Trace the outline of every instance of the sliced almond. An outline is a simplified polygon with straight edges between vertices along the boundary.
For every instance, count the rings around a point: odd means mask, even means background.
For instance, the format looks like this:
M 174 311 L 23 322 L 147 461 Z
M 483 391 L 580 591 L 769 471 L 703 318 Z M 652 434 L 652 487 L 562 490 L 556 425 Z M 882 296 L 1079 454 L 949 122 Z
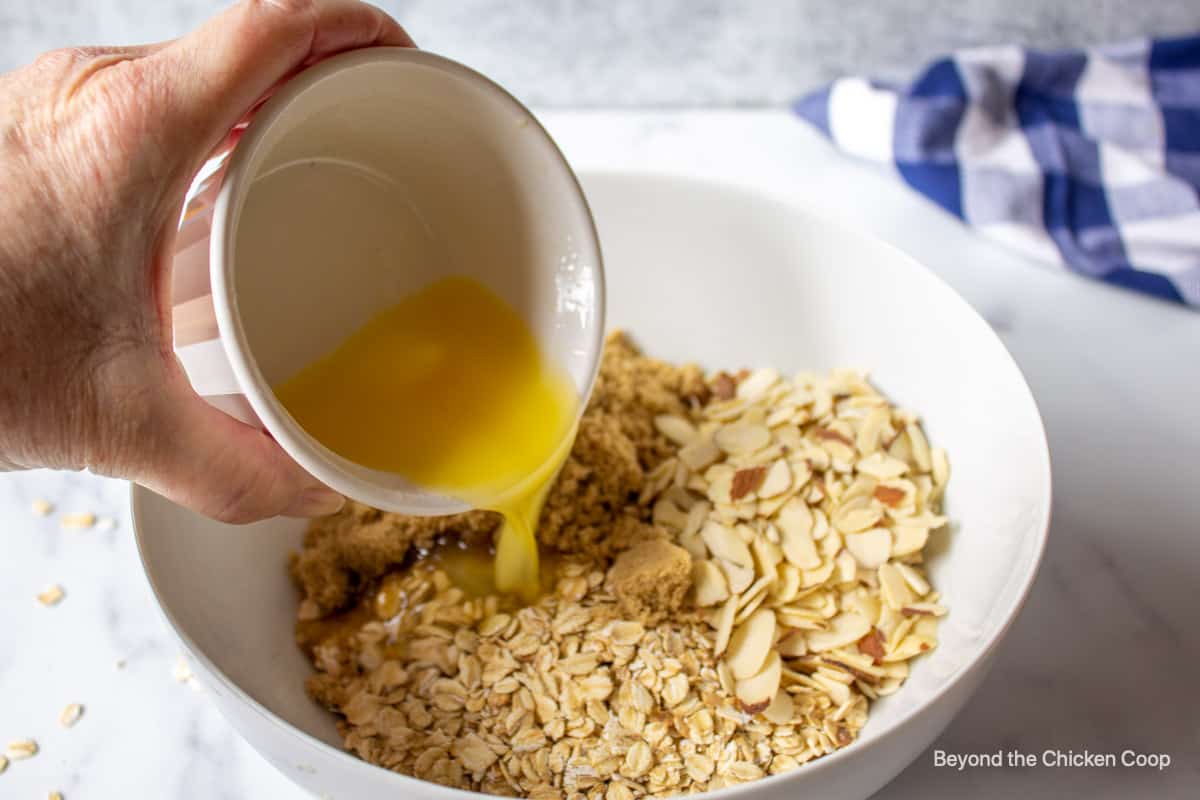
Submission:
M 694 561 L 704 560 L 707 559 L 709 554 L 707 548 L 699 534 L 699 531 L 691 533 L 681 533 L 677 540 L 678 544 L 689 552 Z
M 873 527 L 879 522 L 883 515 L 881 509 L 871 504 L 868 496 L 859 496 L 855 497 L 843 498 L 843 504 L 834 512 L 831 522 L 841 531 L 845 533 L 857 533 Z
M 908 464 L 901 460 L 880 452 L 876 452 L 859 460 L 855 465 L 857 471 L 880 480 L 885 480 L 898 478 L 907 473 L 909 469 Z
M 724 572 L 714 562 L 707 560 L 701 560 L 693 562 L 691 580 L 692 598 L 695 605 L 702 607 L 708 607 L 717 605 L 728 599 L 730 594 L 727 580 Z
M 885 604 L 893 610 L 898 611 L 915 600 L 902 575 L 893 564 L 884 563 L 879 566 L 877 572 L 881 593 Z
M 869 632 L 858 640 L 857 645 L 857 649 L 862 653 L 872 658 L 874 664 L 881 664 L 883 658 L 886 654 L 884 648 L 884 638 L 880 632 L 873 627 Z
M 819 673 L 813 675 L 813 680 L 821 686 L 830 697 L 834 704 L 839 706 L 847 702 L 851 699 L 851 693 L 849 687 L 844 683 L 830 677 L 826 674 Z
M 857 560 L 846 550 L 842 550 L 835 558 L 836 569 L 838 574 L 838 582 L 843 583 L 848 583 L 854 581 L 857 575 Z
M 826 582 L 832 574 L 835 568 L 835 562 L 832 560 L 828 560 L 818 567 L 810 570 L 801 570 L 801 590 L 811 587 L 818 586 Z
M 675 459 L 667 459 L 657 466 L 647 475 L 639 496 L 639 504 L 647 505 L 670 485 L 675 473 Z
M 677 455 L 681 462 L 687 465 L 687 467 L 695 472 L 700 472 L 715 462 L 721 457 L 722 453 L 710 436 L 699 436 L 691 442 L 680 449 Z
M 722 451 L 732 454 L 744 454 L 751 453 L 764 447 L 770 442 L 770 431 L 763 425 L 741 422 L 737 422 L 722 427 L 714 435 L 714 442 Z
M 796 492 L 789 490 L 775 496 L 758 500 L 756 512 L 757 516 L 766 519 L 773 517 L 785 503 L 793 497 Z
M 655 417 L 654 424 L 657 431 L 674 443 L 680 446 L 686 446 L 697 438 L 698 432 L 693 424 L 681 417 L 673 415 L 663 414 Z
M 763 604 L 767 596 L 767 589 L 764 587 L 755 591 L 757 583 L 744 592 L 739 603 L 741 606 L 735 616 L 734 623 L 735 627 L 743 623 L 758 610 Z
M 780 375 L 776 370 L 769 368 L 760 368 L 752 372 L 744 379 L 738 383 L 736 391 L 737 397 L 753 402 L 764 395 L 780 381 Z
M 813 514 L 804 502 L 795 498 L 787 502 L 780 510 L 776 522 L 781 538 L 781 547 L 788 562 L 801 569 L 812 569 L 820 566 L 820 559 L 811 534 L 814 521 Z
M 738 604 L 739 616 L 743 616 L 748 617 L 750 612 L 746 612 L 746 609 L 753 605 L 756 599 L 766 595 L 767 590 L 774 579 L 774 573 L 763 576 L 756 580 L 748 587 L 743 591 Z
M 814 630 L 824 630 L 827 626 L 826 621 L 820 610 L 813 608 L 808 608 L 794 604 L 775 608 L 778 624 L 787 628 L 797 628 L 805 631 Z
M 766 417 L 765 422 L 768 428 L 774 429 L 791 421 L 795 413 L 795 409 L 787 406 L 775 407 Z
M 812 532 L 813 539 L 817 541 L 822 541 L 830 529 L 828 519 L 824 512 L 819 508 L 813 511 L 814 522 Z
M 779 690 L 782 673 L 782 662 L 778 652 L 770 650 L 766 655 L 763 665 L 754 675 L 737 681 L 735 693 L 742 711 L 751 715 L 764 712 L 771 704 Z
M 846 548 L 854 557 L 862 568 L 874 569 L 887 561 L 891 554 L 892 545 L 891 534 L 886 528 L 874 528 L 860 533 L 846 534 L 844 538 Z
M 807 639 L 805 631 L 797 628 L 789 630 L 777 644 L 777 649 L 784 658 L 794 658 L 803 656 L 808 653 L 807 643 Z
M 856 612 L 874 624 L 878 620 L 882 606 L 877 593 L 864 589 L 844 597 L 842 602 L 845 610 Z
M 830 620 L 829 629 L 821 631 L 809 631 L 806 636 L 809 650 L 815 652 L 822 652 L 839 648 L 845 647 L 856 642 L 869 633 L 871 626 L 867 620 L 858 614 L 854 613 L 843 613 Z
M 737 383 L 733 377 L 727 373 L 722 371 L 713 377 L 711 381 L 711 386 L 714 398 L 720 401 L 725 401 L 734 397 L 737 389 Z
M 714 641 L 714 656 L 720 656 L 726 650 L 730 642 L 737 609 L 737 597 L 730 597 L 721 608 L 716 617 L 716 633 Z
M 654 503 L 652 514 L 652 520 L 655 525 L 663 525 L 675 531 L 683 530 L 687 522 L 687 514 L 683 511 L 672 501 L 663 496 Z
M 767 471 L 757 490 L 759 498 L 770 498 L 781 494 L 792 487 L 792 472 L 786 460 L 780 459 L 774 462 Z
M 709 550 L 715 557 L 726 560 L 742 568 L 753 569 L 753 559 L 746 544 L 732 528 L 710 518 L 700 530 L 701 536 Z
M 905 582 L 917 597 L 924 597 L 930 593 L 931 589 L 929 584 L 916 569 L 906 564 L 898 563 L 894 565 L 897 570 L 903 577 Z
M 706 501 L 698 501 L 687 511 L 687 520 L 681 532 L 681 536 L 685 536 L 698 533 L 706 520 L 711 510 L 711 504 Z
M 675 504 L 682 512 L 689 513 L 691 508 L 699 502 L 704 502 L 699 500 L 679 484 L 669 486 L 661 495 Z M 686 471 L 686 467 L 679 466 Z
M 739 595 L 748 589 L 755 579 L 755 570 L 751 567 L 744 567 L 733 563 L 725 559 L 717 559 L 718 564 L 726 577 L 730 594 Z
M 889 508 L 896 508 L 904 505 L 906 500 L 909 495 L 904 488 L 895 485 L 891 485 L 897 482 L 881 482 L 875 487 L 872 497 Z
M 771 542 L 766 536 L 756 536 L 750 544 L 750 548 L 755 562 L 757 574 L 764 576 L 775 576 L 777 567 L 784 557 L 780 545 Z
M 944 487 L 949 480 L 950 468 L 946 451 L 940 448 L 931 449 L 931 471 L 934 483 L 938 487 Z
M 800 591 L 801 583 L 801 574 L 798 568 L 790 564 L 782 564 L 777 567 L 777 579 L 770 589 L 771 596 L 776 603 L 790 603 Z
M 892 556 L 897 557 L 904 556 L 921 551 L 928 540 L 929 531 L 927 527 L 898 523 L 892 526 L 893 537 L 892 550 Z
M 928 602 L 914 602 L 900 609 L 902 615 L 908 617 L 918 617 L 918 623 L 931 618 L 944 616 L 947 612 L 946 608 L 936 603 Z M 926 629 L 918 630 L 914 627 L 914 632 L 921 633 Z
M 773 435 L 776 441 L 793 452 L 799 452 L 804 448 L 805 444 L 803 437 L 799 428 L 794 426 L 785 426 L 774 430 Z
M 709 404 L 704 410 L 705 416 L 710 420 L 725 422 L 734 420 L 741 416 L 747 409 L 748 404 L 745 400 L 735 398 L 727 401 Z
M 730 494 L 731 500 L 738 501 L 756 493 L 762 485 L 767 474 L 767 468 L 763 466 L 755 466 L 738 469 L 733 476 Z
M 707 497 L 715 505 L 727 505 L 732 502 L 731 495 L 733 478 L 736 471 L 733 467 L 726 464 L 714 464 L 706 470 L 705 477 L 708 482 Z
M 906 637 L 890 652 L 883 659 L 884 663 L 899 661 L 906 661 L 916 656 L 934 649 L 937 643 L 934 639 L 914 634 Z
M 909 439 L 912 461 L 920 472 L 930 472 L 932 468 L 932 462 L 930 448 L 927 440 L 919 425 L 915 423 L 909 423 L 906 427 L 906 433 Z
M 726 659 L 735 678 L 742 679 L 756 674 L 762 667 L 773 647 L 776 623 L 774 611 L 767 609 L 759 609 L 734 631 L 730 639 Z
M 790 725 L 795 719 L 795 705 L 791 694 L 781 688 L 776 693 L 774 700 L 762 713 L 767 720 L 776 725 Z
M 890 414 L 887 406 L 880 406 L 870 410 L 865 416 L 859 429 L 855 441 L 855 446 L 860 454 L 867 455 L 874 453 L 879 449 L 881 437 L 884 427 L 889 421 Z
M 734 695 L 736 688 L 736 680 L 734 679 L 727 663 L 723 660 L 718 662 L 716 670 L 719 682 L 723 691 L 730 696 Z

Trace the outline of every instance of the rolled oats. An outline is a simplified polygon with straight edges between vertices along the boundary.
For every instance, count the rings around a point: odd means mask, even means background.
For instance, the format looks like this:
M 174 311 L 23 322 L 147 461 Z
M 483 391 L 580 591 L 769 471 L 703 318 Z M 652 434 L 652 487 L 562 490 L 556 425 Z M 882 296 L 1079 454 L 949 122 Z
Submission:
M 65 592 L 62 586 L 57 584 L 53 584 L 37 594 L 36 599 L 44 606 L 51 607 L 59 604 L 65 596 Z
M 23 760 L 31 758 L 39 752 L 39 746 L 35 740 L 26 738 L 9 743 L 5 751 L 5 755 L 9 761 Z
M 67 728 L 72 727 L 79 721 L 83 714 L 84 708 L 80 703 L 72 703 L 64 708 L 59 717 L 59 722 L 61 726 Z

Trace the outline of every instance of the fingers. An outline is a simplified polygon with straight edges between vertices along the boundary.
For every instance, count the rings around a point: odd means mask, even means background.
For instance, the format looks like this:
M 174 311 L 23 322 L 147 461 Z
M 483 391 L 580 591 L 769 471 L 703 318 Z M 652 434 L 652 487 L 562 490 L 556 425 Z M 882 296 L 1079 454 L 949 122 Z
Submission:
M 147 61 L 159 80 L 168 82 L 163 122 L 195 139 L 193 151 L 201 155 L 216 147 L 246 112 L 284 78 L 316 60 L 342 51 L 377 45 L 414 46 L 410 37 L 398 23 L 377 7 L 352 0 L 242 0 L 187 36 L 152 54 Z
M 220 521 L 239 524 L 279 515 L 309 517 L 333 513 L 343 505 L 343 498 L 314 479 L 297 464 L 265 433 L 242 423 L 212 407 L 183 384 L 165 393 L 170 396 L 155 404 L 151 426 L 154 443 L 146 466 L 137 477 L 138 482 L 178 503 Z

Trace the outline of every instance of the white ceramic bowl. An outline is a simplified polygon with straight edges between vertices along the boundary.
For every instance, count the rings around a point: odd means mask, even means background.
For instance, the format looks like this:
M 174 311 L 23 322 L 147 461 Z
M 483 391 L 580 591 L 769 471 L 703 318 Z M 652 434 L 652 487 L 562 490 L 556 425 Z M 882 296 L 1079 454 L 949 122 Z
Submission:
M 825 369 L 839 365 L 864 367 L 894 400 L 921 413 L 932 441 L 948 450 L 953 470 L 945 507 L 955 524 L 936 538 L 930 564 L 933 580 L 951 611 L 941 626 L 941 646 L 917 663 L 902 691 L 875 704 L 860 738 L 849 747 L 791 772 L 713 794 L 762 798 L 865 798 L 885 784 L 932 742 L 977 687 L 1032 584 L 1046 540 L 1050 503 L 1049 459 L 1040 416 L 1019 370 L 986 323 L 942 282 L 901 252 L 866 236 L 836 227 L 817 216 L 750 191 L 684 179 L 625 175 L 595 175 L 583 179 L 606 253 L 610 324 L 628 329 L 652 355 L 725 367 L 774 365 L 784 370 Z M 234 528 L 198 517 L 138 488 L 132 499 L 138 542 L 147 575 L 169 622 L 193 658 L 194 669 L 231 725 L 280 770 L 314 793 L 340 798 L 465 798 L 469 795 L 373 767 L 341 751 L 332 718 L 304 695 L 303 683 L 311 668 L 291 639 L 298 595 L 285 574 L 286 553 L 299 545 L 303 522 L 280 519 Z

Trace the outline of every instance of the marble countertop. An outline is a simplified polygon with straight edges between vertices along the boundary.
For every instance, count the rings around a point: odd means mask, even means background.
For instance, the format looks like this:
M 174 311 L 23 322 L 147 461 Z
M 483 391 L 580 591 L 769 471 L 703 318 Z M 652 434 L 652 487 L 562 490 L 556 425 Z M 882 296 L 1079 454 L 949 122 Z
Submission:
M 984 686 L 934 747 L 955 753 L 1059 750 L 1118 752 L 1126 748 L 1172 755 L 1170 769 L 1026 768 L 955 770 L 935 767 L 932 752 L 922 756 L 880 795 L 909 798 L 1193 797 L 1200 782 L 1200 728 L 1196 721 L 1195 665 L 1200 661 L 1200 633 L 1192 621 L 1200 572 L 1200 503 L 1195 486 L 1200 460 L 1200 315 L 1032 264 L 974 236 L 881 171 L 844 159 L 795 119 L 782 112 L 618 112 L 552 111 L 541 115 L 578 170 L 649 170 L 705 176 L 748 184 L 822 209 L 825 214 L 868 229 L 908 251 L 950 283 L 994 326 L 1024 370 L 1045 418 L 1054 465 L 1055 509 L 1049 547 L 1039 580 Z M 178 650 L 156 610 L 139 567 L 130 528 L 125 484 L 84 474 L 36 472 L 0 476 L 0 518 L 6 520 L 0 564 L 0 743 L 30 736 L 42 745 L 38 757 L 12 764 L 0 778 L 2 797 L 44 797 L 53 789 L 75 798 L 298 798 L 303 795 L 240 740 L 205 700 L 203 689 L 174 680 Z M 118 521 L 112 530 L 61 530 L 57 512 L 90 511 Z M 33 596 L 51 582 L 63 585 L 67 597 L 55 608 L 42 608 Z M 62 707 L 74 701 L 87 706 L 82 721 L 68 731 L 56 723 Z M 54 501 L 56 514 L 41 519 L 29 511 L 35 497 Z

